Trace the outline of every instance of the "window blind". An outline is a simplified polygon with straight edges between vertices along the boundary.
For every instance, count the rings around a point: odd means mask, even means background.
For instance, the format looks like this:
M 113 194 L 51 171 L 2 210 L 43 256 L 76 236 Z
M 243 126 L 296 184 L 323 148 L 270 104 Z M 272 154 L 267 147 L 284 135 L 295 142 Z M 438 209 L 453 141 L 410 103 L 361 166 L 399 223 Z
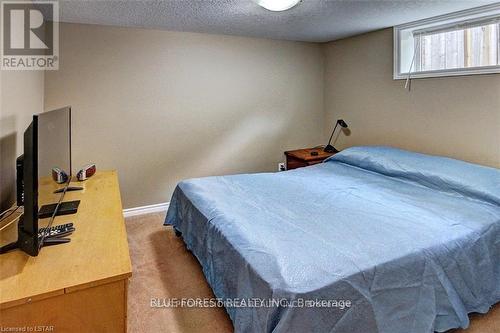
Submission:
M 436 26 L 415 30 L 412 32 L 413 36 L 425 36 L 453 31 L 462 30 L 478 27 L 493 24 L 500 24 L 500 15 L 495 15 L 490 17 L 485 18 L 483 17 L 478 19 L 466 21 L 457 22 Z

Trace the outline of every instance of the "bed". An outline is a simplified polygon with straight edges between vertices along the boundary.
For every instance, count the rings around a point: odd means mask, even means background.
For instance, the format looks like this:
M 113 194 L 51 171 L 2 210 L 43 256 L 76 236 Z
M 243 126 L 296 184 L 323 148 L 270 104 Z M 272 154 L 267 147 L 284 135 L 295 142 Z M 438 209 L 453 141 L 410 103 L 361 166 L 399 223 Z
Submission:
M 165 221 L 181 235 L 188 249 L 196 256 L 217 299 L 224 304 L 237 332 L 379 332 L 402 333 L 444 331 L 459 327 L 465 328 L 469 325 L 468 312 L 486 313 L 492 305 L 500 301 L 500 170 L 446 158 L 415 153 L 388 147 L 351 147 L 317 165 L 278 173 L 247 174 L 193 179 L 180 182 L 174 191 Z

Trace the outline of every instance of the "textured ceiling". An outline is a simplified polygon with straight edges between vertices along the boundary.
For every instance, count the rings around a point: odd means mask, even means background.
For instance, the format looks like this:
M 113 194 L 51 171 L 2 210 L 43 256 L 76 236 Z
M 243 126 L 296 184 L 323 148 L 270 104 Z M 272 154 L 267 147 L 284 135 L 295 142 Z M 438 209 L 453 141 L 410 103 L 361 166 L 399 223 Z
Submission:
M 148 28 L 167 30 L 225 34 L 302 41 L 325 42 L 442 14 L 492 3 L 499 1 L 477 0 L 395 0 L 304 0 L 295 7 L 285 12 L 271 12 L 259 6 L 251 0 L 176 0 L 154 1 L 90 1 L 64 0 L 60 2 L 61 12 L 61 21 L 65 22 Z

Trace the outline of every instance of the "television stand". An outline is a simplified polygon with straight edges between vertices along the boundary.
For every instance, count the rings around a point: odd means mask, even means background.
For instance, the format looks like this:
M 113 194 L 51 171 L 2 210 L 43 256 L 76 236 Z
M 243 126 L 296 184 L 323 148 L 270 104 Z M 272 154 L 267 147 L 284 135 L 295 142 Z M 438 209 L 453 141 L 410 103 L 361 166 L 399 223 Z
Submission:
M 6 253 L 15 249 L 17 249 L 19 248 L 18 241 L 14 242 L 13 242 L 4 246 L 0 247 L 0 254 Z
M 61 232 L 43 236 L 39 231 L 38 240 L 37 244 L 33 244 L 33 240 L 30 236 L 24 237 L 27 234 L 23 227 L 23 215 L 21 215 L 18 224 L 18 239 L 14 242 L 8 244 L 4 246 L 0 247 L 0 254 L 6 253 L 13 250 L 17 249 L 21 249 L 31 255 L 29 250 L 38 247 L 43 247 L 65 243 L 71 242 L 71 239 L 62 237 L 69 233 L 64 233 Z
M 43 247 L 44 247 L 61 244 L 66 243 L 68 243 L 72 240 L 69 238 L 45 238 L 43 242 L 42 248 Z M 13 250 L 21 248 L 20 247 L 19 241 L 16 241 L 1 247 L 0 248 L 0 254 L 6 253 Z
M 84 183 L 85 191 L 67 192 L 65 200 L 81 200 L 82 204 L 78 208 L 78 214 L 59 216 L 54 220 L 54 225 L 62 225 L 72 222 L 76 230 L 72 235 L 70 244 L 43 247 L 36 258 L 32 258 L 19 251 L 13 251 L 0 255 L 0 327 L 24 327 L 53 326 L 56 332 L 96 332 L 119 333 L 127 332 L 127 310 L 128 280 L 132 273 L 131 263 L 120 195 L 117 173 L 110 171 L 99 171 Z M 52 193 L 56 188 L 52 178 L 40 180 L 39 195 L 40 205 L 53 203 L 56 196 Z M 6 243 L 16 240 L 13 227 L 1 230 L 0 235 Z

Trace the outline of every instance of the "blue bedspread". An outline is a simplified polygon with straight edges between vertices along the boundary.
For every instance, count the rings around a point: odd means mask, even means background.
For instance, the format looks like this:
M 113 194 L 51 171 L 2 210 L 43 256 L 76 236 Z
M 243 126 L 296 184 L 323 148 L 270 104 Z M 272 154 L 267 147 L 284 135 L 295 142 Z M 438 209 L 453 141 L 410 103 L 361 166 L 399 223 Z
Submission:
M 251 307 L 226 307 L 237 332 L 377 332 L 402 333 L 442 331 L 457 327 L 467 327 L 469 323 L 467 314 L 471 312 L 485 313 L 494 304 L 500 301 L 500 170 L 440 157 L 429 156 L 386 147 L 355 147 L 345 150 L 319 165 L 278 173 L 250 174 L 193 179 L 180 182 L 172 197 L 165 224 L 172 225 L 180 232 L 187 246 L 199 260 L 217 298 L 248 300 L 256 298 L 280 300 L 281 306 L 260 307 L 256 300 Z M 306 300 L 330 300 L 328 304 L 312 303 L 302 306 Z M 339 306 L 341 300 L 350 300 L 351 307 Z

